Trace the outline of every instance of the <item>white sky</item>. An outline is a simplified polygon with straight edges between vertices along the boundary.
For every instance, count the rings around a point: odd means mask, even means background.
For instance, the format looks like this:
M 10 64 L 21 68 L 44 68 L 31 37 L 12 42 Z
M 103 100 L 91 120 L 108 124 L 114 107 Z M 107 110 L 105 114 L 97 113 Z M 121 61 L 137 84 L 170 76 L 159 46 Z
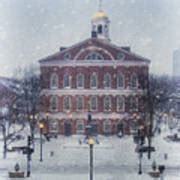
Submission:
M 98 4 L 98 0 L 0 0 L 0 75 L 7 76 L 11 76 L 14 69 L 20 66 L 35 62 L 40 59 L 57 51 L 60 46 L 68 46 L 90 37 L 91 28 L 90 23 L 91 18 L 97 10 Z M 151 68 L 151 72 L 156 73 L 171 73 L 172 65 L 172 52 L 180 46 L 180 0 L 104 0 L 103 4 L 103 8 L 108 15 L 111 21 L 111 38 L 113 43 L 122 46 L 130 45 L 133 52 L 137 53 L 152 60 Z

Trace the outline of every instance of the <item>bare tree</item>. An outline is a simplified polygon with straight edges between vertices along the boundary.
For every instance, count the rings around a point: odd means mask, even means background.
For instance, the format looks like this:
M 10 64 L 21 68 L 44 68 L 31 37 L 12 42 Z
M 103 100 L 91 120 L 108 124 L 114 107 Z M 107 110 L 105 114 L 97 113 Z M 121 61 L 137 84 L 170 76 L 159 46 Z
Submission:
M 148 136 L 148 146 L 151 147 L 151 145 L 152 137 L 156 129 L 154 126 L 155 118 L 159 118 L 158 121 L 159 119 L 158 124 L 160 120 L 160 114 L 168 111 L 168 107 L 169 99 L 170 95 L 175 91 L 174 84 L 174 82 L 172 78 L 166 75 L 160 76 L 154 75 L 150 75 L 149 80 L 147 96 L 146 98 L 148 103 L 147 104 L 147 110 L 149 118 Z M 148 157 L 149 159 L 151 158 L 150 147 L 148 153 Z M 156 117 L 154 116 L 157 115 Z
M 35 130 L 37 123 L 37 115 L 39 111 L 40 95 L 41 88 L 40 83 L 40 77 L 38 72 L 38 68 L 35 66 L 31 65 L 26 68 L 22 69 L 22 76 L 20 80 L 21 83 L 20 83 L 22 91 L 19 97 L 16 102 L 16 106 L 18 111 L 18 113 L 22 114 L 24 118 L 24 122 L 29 124 L 31 136 L 34 141 L 34 136 Z

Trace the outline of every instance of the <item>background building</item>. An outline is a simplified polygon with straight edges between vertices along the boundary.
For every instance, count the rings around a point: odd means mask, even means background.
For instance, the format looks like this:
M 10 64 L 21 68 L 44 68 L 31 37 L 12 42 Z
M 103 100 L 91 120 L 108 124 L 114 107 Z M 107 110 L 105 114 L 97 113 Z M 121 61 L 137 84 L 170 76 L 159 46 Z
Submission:
M 88 122 L 88 114 L 91 113 L 92 117 L 92 121 L 91 121 L 93 132 L 103 134 L 115 134 L 119 132 L 129 133 L 131 128 L 133 128 L 137 123 L 145 121 L 145 98 L 148 84 L 149 60 L 133 53 L 131 51 L 130 47 L 120 47 L 110 42 L 110 22 L 108 17 L 104 11 L 100 10 L 94 16 L 91 21 L 92 27 L 91 34 L 91 38 L 85 40 L 69 47 L 61 47 L 59 52 L 40 60 L 40 65 L 43 89 L 41 93 L 42 104 L 41 115 L 47 122 L 47 129 L 49 133 L 58 133 L 67 135 L 74 134 L 84 134 L 86 131 L 86 126 Z
M 180 49 L 178 49 L 174 51 L 173 54 L 173 76 L 176 77 L 180 77 L 180 67 L 179 69 L 180 65 Z

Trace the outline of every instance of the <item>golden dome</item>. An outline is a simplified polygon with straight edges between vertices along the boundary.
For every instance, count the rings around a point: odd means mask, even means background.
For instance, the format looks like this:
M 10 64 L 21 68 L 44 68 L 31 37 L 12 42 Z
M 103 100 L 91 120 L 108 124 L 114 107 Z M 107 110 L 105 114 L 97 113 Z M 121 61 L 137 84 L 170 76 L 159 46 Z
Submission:
M 107 14 L 105 12 L 101 10 L 101 11 L 96 12 L 92 19 L 94 20 L 101 19 L 108 18 Z

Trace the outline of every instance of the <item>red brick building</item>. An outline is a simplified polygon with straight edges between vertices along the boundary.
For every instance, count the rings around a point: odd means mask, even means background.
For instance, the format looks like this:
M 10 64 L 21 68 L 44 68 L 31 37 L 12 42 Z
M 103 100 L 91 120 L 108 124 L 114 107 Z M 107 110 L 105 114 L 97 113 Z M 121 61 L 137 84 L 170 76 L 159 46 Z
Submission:
M 92 119 L 93 132 L 101 134 L 115 134 L 121 131 L 128 133 L 134 126 L 135 118 L 138 118 L 138 120 L 145 121 L 144 115 L 145 107 L 144 96 L 146 95 L 148 82 L 149 60 L 131 52 L 130 47 L 120 47 L 110 42 L 109 30 L 110 22 L 108 16 L 102 11 L 98 11 L 92 19 L 92 25 L 91 38 L 85 40 L 69 47 L 61 47 L 59 52 L 40 60 L 40 65 L 42 80 L 42 89 L 41 97 L 43 105 L 41 115 L 48 123 L 47 128 L 50 133 L 56 133 L 68 135 L 85 133 L 86 129 L 88 113 L 91 113 Z M 136 112 L 136 117 L 134 116 Z

